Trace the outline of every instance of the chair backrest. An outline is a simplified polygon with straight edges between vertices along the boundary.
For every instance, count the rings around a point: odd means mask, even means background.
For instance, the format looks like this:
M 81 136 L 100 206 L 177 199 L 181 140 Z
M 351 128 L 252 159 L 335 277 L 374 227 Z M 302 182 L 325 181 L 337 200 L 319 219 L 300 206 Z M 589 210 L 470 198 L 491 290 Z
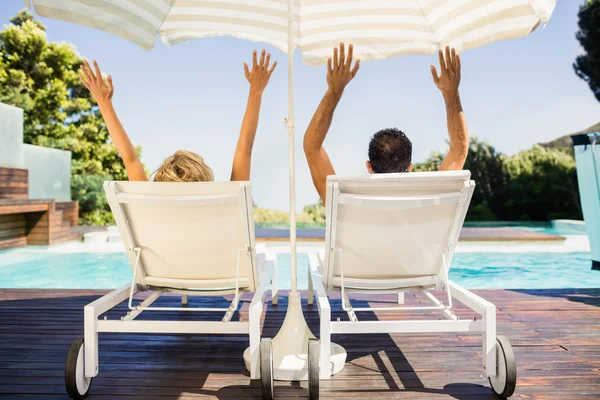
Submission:
M 448 268 L 462 227 L 475 185 L 470 179 L 470 171 L 451 171 L 447 172 L 436 172 L 381 174 L 353 177 L 329 176 L 327 190 L 326 248 L 323 279 L 329 291 L 334 286 L 334 277 L 353 280 L 355 288 L 357 282 L 403 280 L 412 282 L 407 287 L 418 284 L 420 279 L 431 282 L 433 276 L 437 282 L 445 278 L 444 259 Z
M 140 266 L 136 280 L 140 285 L 163 286 L 187 289 L 222 289 L 235 287 L 236 281 L 244 283 L 239 286 L 254 291 L 257 279 L 252 199 L 249 182 L 204 182 L 192 183 L 107 181 L 105 185 L 106 194 L 133 268 L 135 268 L 139 248 Z

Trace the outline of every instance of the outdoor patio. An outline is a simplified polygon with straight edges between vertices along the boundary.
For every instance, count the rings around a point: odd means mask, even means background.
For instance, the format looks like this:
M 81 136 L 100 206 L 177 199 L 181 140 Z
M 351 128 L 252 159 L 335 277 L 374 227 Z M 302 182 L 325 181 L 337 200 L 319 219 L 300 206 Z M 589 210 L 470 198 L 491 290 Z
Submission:
M 518 371 L 517 399 L 594 399 L 600 395 L 600 289 L 556 289 L 552 290 L 480 290 L 474 291 L 495 304 L 498 310 L 498 332 L 510 339 L 516 355 Z M 249 380 L 241 355 L 248 344 L 247 336 L 196 336 L 100 334 L 100 372 L 92 384 L 89 399 L 137 398 L 142 399 L 187 399 L 207 396 L 222 399 L 261 398 L 260 382 Z M 346 348 L 349 356 L 344 370 L 330 381 L 321 381 L 321 396 L 333 398 L 458 399 L 495 399 L 486 381 L 481 378 L 480 338 L 450 334 L 406 336 L 405 335 L 333 336 L 334 340 Z M 46 400 L 67 398 L 64 386 L 64 370 L 67 351 L 72 340 L 83 333 L 83 307 L 106 291 L 74 290 L 36 290 L 0 289 L 0 398 Z M 266 337 L 274 336 L 285 315 L 286 298 L 282 296 L 278 306 L 268 305 L 263 332 Z M 278 399 L 307 397 L 306 383 L 276 382 L 275 395 Z M 394 301 L 393 296 L 353 296 L 357 304 L 368 305 Z M 306 319 L 315 333 L 318 329 L 316 307 L 309 307 L 303 301 Z M 398 317 L 398 313 L 359 313 L 362 320 Z M 338 301 L 333 300 L 333 318 L 347 319 Z M 125 315 L 127 305 L 123 304 L 107 315 L 110 320 Z M 224 298 L 190 299 L 190 303 L 217 304 Z M 470 312 L 458 303 L 455 312 L 462 318 L 471 318 Z M 247 319 L 248 296 L 240 307 L 239 319 Z M 138 318 L 166 317 L 163 312 L 147 313 Z M 165 297 L 160 303 L 175 305 L 179 297 Z M 179 313 L 170 316 L 187 320 L 199 316 Z M 423 299 L 406 295 L 406 302 L 414 305 Z M 402 315 L 416 318 L 416 313 Z

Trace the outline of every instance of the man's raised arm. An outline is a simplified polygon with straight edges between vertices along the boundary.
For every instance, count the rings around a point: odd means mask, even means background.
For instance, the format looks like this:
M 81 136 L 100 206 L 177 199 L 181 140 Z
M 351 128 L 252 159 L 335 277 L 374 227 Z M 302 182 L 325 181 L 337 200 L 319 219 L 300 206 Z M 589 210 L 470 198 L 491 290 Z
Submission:
M 440 74 L 439 77 L 435 66 L 431 65 L 431 70 L 434 82 L 441 91 L 445 101 L 447 118 L 447 124 L 450 141 L 450 149 L 439 168 L 440 171 L 449 170 L 461 170 L 465 163 L 468 154 L 469 144 L 468 130 L 465 116 L 462 107 L 458 88 L 461 80 L 461 63 L 459 55 L 452 49 L 445 47 L 445 59 L 443 50 L 439 51 Z
M 333 52 L 333 57 L 328 60 L 327 80 L 328 88 L 326 93 L 318 107 L 305 133 L 303 146 L 315 188 L 324 203 L 326 194 L 326 176 L 336 174 L 327 153 L 323 147 L 323 143 L 332 122 L 334 112 L 346 86 L 355 76 L 359 68 L 359 59 L 352 69 L 353 46 L 349 45 L 347 58 L 344 45 L 342 42 L 339 49 L 335 48 Z

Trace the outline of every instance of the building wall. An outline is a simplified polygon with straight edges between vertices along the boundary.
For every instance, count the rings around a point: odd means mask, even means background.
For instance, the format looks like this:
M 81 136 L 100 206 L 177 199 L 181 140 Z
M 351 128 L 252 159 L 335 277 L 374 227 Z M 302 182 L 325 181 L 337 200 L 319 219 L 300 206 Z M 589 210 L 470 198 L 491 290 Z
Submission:
M 71 171 L 71 152 L 67 151 L 23 144 L 23 110 L 15 107 L 0 103 L 0 167 L 28 169 L 29 173 L 29 199 L 53 199 L 57 201 L 71 201 L 70 189 Z
M 0 166 L 11 168 L 25 168 L 24 163 L 22 147 L 23 139 L 23 110 L 19 108 L 0 103 Z
M 70 201 L 71 197 L 70 183 L 71 175 L 71 152 L 67 151 L 23 144 L 24 163 L 29 172 L 29 199 L 54 199 L 57 201 Z

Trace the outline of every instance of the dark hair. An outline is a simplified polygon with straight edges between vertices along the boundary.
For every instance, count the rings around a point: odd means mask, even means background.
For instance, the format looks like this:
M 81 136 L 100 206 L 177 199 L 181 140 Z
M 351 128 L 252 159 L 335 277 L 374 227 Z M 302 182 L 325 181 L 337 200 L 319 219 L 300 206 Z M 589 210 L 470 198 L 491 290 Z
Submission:
M 411 163 L 412 153 L 412 144 L 404 132 L 395 128 L 380 130 L 371 139 L 369 146 L 368 154 L 372 169 L 374 173 L 390 173 L 407 172 Z

